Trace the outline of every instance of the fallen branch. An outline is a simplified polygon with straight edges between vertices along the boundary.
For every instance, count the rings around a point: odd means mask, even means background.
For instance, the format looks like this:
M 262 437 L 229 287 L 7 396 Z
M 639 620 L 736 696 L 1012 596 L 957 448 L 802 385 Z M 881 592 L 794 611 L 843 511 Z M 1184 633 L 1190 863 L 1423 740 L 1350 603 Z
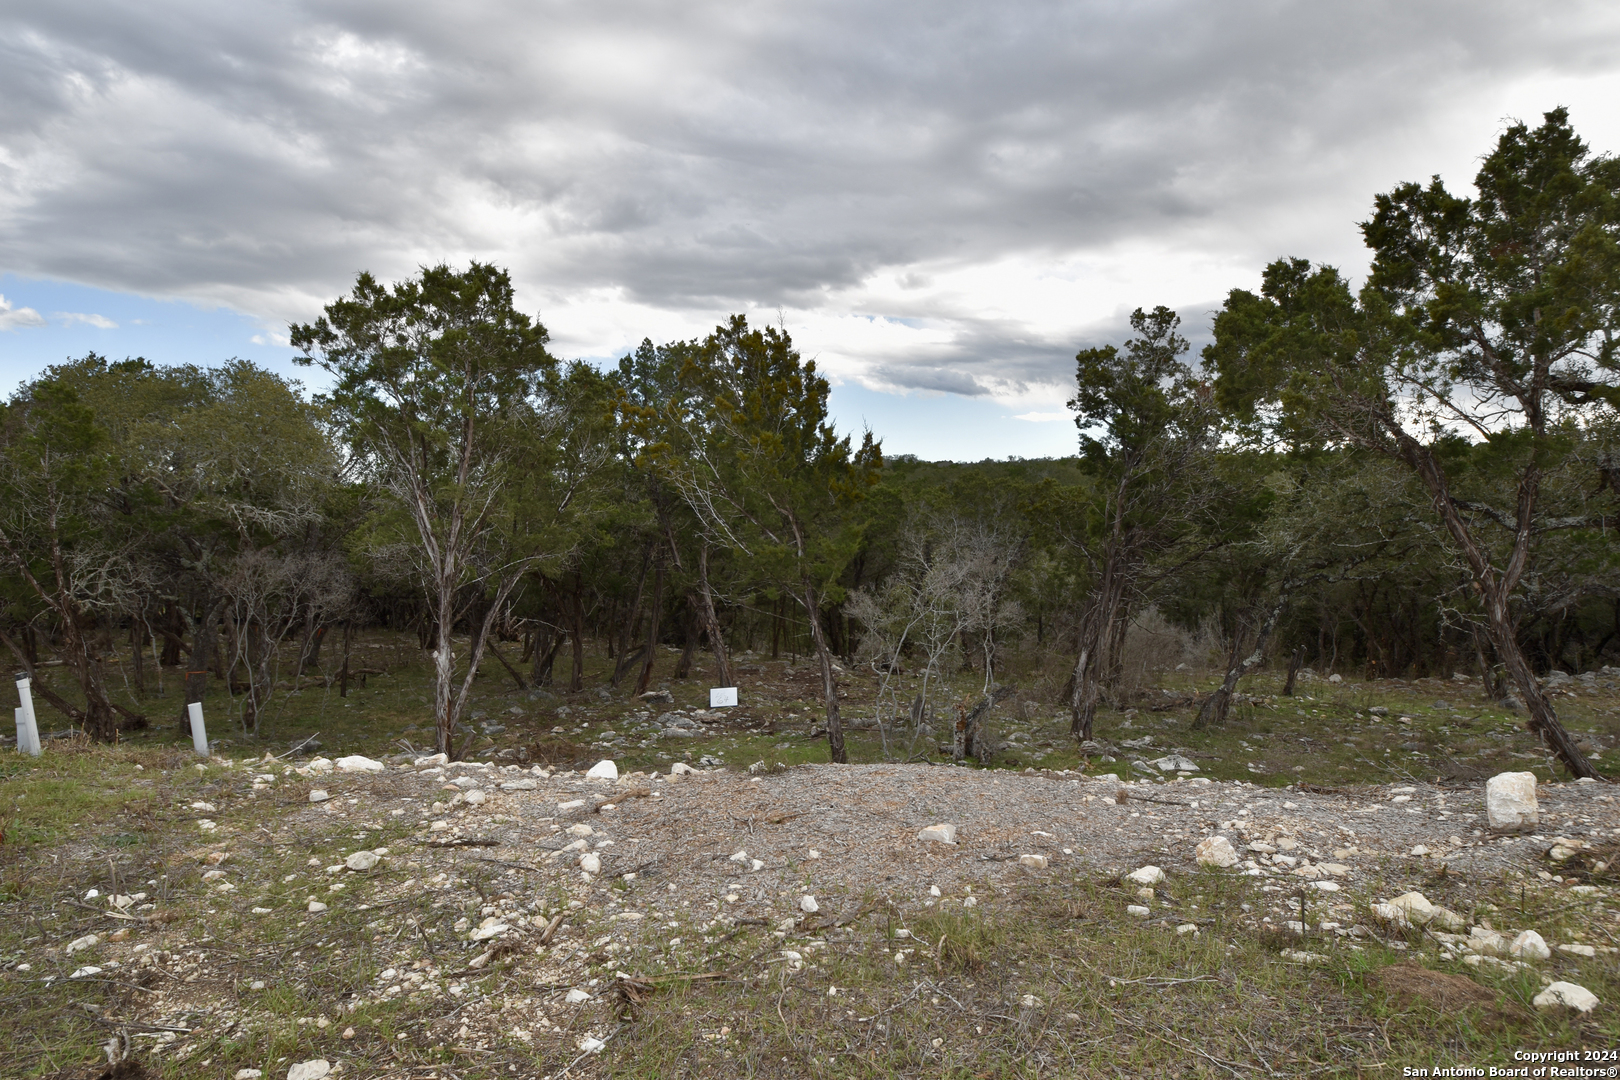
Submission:
M 1114 1019 L 1128 1028 L 1133 1028 L 1151 1037 L 1157 1038 L 1175 1047 L 1202 1057 L 1236 1077 L 1240 1078 L 1247 1074 L 1249 1066 L 1215 1057 L 1192 1045 L 1163 1032 L 1155 1030 L 1144 1025 L 1135 1024 L 1116 1013 Z
M 542 868 L 531 866 L 527 864 L 512 862 L 505 860 L 481 857 L 475 857 L 474 861 L 537 873 L 543 872 Z
M 275 760 L 281 760 L 290 757 L 299 752 L 304 747 L 317 738 L 320 733 L 317 732 L 297 744 L 284 754 L 276 755 Z

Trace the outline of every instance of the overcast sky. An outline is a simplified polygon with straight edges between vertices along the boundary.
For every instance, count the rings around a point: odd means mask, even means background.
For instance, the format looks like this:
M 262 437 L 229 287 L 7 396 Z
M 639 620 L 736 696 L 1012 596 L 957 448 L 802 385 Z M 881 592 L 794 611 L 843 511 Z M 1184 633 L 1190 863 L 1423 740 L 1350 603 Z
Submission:
M 239 354 L 287 370 L 286 322 L 312 318 L 366 269 L 391 280 L 433 261 L 490 260 L 511 268 L 524 306 L 546 323 L 559 356 L 610 360 L 639 342 L 701 335 L 732 311 L 784 324 L 833 381 L 841 426 L 871 425 L 890 451 L 960 459 L 1073 452 L 1075 431 L 1063 408 L 1076 348 L 1118 338 L 1133 306 L 1172 305 L 1197 340 L 1228 288 L 1254 286 L 1268 259 L 1299 254 L 1359 273 L 1366 263 L 1357 228 L 1377 191 L 1436 173 L 1463 190 L 1505 121 L 1568 104 L 1575 127 L 1598 151 L 1620 151 L 1620 6 L 1613 3 L 1271 3 L 617 2 L 109 2 L 0 0 L 0 380 L 9 387 L 51 361 L 86 351 L 205 363 Z

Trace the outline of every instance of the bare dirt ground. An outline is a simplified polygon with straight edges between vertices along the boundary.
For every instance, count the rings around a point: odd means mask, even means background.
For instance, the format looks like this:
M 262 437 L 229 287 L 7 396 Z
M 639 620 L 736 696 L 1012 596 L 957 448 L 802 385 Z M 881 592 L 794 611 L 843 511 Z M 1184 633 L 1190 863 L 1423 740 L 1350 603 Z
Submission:
M 0 1001 L 15 1019 L 0 1039 L 1 1075 L 81 1079 L 99 1074 L 85 1063 L 122 1055 L 147 1077 L 212 1079 L 254 1069 L 280 1080 L 298 1063 L 321 1060 L 342 1077 L 455 1078 L 621 1076 L 1385 1076 L 1443 1050 L 1453 1065 L 1509 1064 L 1517 1047 L 1588 1049 L 1617 1043 L 1620 816 L 1611 785 L 1550 782 L 1545 752 L 1456 683 L 1381 687 L 1313 685 L 1298 699 L 1256 698 L 1230 729 L 1204 736 L 1152 701 L 1109 718 L 1110 743 L 1077 748 L 1041 710 L 1022 702 L 997 721 L 997 769 L 919 763 L 816 764 L 809 691 L 780 674 L 778 700 L 718 717 L 688 701 L 685 708 L 585 694 L 565 705 L 494 695 L 483 761 L 447 764 L 398 755 L 380 772 L 338 772 L 323 760 L 240 757 L 199 765 L 181 749 L 63 744 L 5 774 L 13 810 L 0 858 Z M 1525 767 L 1543 777 L 1537 832 L 1494 836 L 1484 820 L 1484 775 Z M 1565 706 L 1595 753 L 1610 749 L 1616 694 L 1572 680 Z M 1587 1017 L 1536 1010 L 1531 999 L 1556 978 L 1589 987 L 1604 1003 Z M 1414 890 L 1456 914 L 1451 926 L 1393 924 L 1377 906 Z M 1518 957 L 1470 948 L 1470 931 L 1541 934 L 1549 956 Z M 1239 861 L 1223 868 L 1199 866 L 1196 845 L 1216 835 L 1230 840 Z M 627 775 L 596 781 L 583 771 L 600 756 L 616 758 Z M 1202 766 L 1175 779 L 1159 755 L 1191 756 Z M 954 845 L 918 838 L 922 828 L 953 825 Z M 383 755 L 395 733 L 351 749 Z M 695 720 L 697 735 L 669 730 L 681 714 Z M 1166 876 L 1149 884 L 1129 876 L 1150 865 Z
M 383 774 L 325 772 L 320 760 L 274 781 L 251 780 L 256 765 L 232 770 L 243 795 L 277 799 L 286 812 L 215 830 L 190 856 L 212 912 L 244 921 L 242 936 L 181 934 L 137 922 L 127 940 L 99 943 L 94 978 L 137 979 L 126 1016 L 178 1064 L 203 1060 L 209 1039 L 273 1021 L 268 999 L 280 984 L 328 982 L 325 1008 L 298 1021 L 342 1050 L 448 1046 L 486 1055 L 516 1045 L 577 1070 L 591 1068 L 596 1048 L 625 1029 L 627 1009 L 662 978 L 761 978 L 809 967 L 882 921 L 883 955 L 899 965 L 945 952 L 906 930 L 936 916 L 1015 912 L 1013 897 L 1083 879 L 1103 883 L 1106 913 L 1164 934 L 1294 932 L 1350 950 L 1435 948 L 1435 939 L 1369 918 L 1370 905 L 1418 887 L 1490 927 L 1490 891 L 1526 879 L 1584 913 L 1582 938 L 1607 957 L 1616 924 L 1608 890 L 1552 880 L 1546 855 L 1556 836 L 1604 847 L 1620 834 L 1620 812 L 1607 784 L 1542 785 L 1543 832 L 1495 837 L 1485 829 L 1481 787 L 1386 786 L 1315 792 L 1189 779 L 1155 782 L 921 765 L 809 766 L 754 776 L 719 769 L 603 781 L 572 772 L 469 764 L 396 764 Z M 366 978 L 323 975 L 343 925 L 365 922 Z M 1193 849 L 1211 835 L 1227 836 L 1245 861 L 1227 869 L 1200 868 Z M 1168 880 L 1146 893 L 1120 877 L 1148 863 L 1163 868 Z M 1197 901 L 1237 881 L 1247 902 L 1220 909 Z M 919 839 L 919 830 L 943 822 L 957 827 L 955 845 Z M 382 850 L 374 868 L 346 869 L 350 855 Z M 250 873 L 254 845 L 282 861 Z M 1439 958 L 1462 967 L 1463 949 L 1441 943 Z M 245 943 L 276 920 L 282 925 L 256 949 Z M 1497 914 L 1496 928 L 1512 934 L 1524 920 Z M 1549 945 L 1571 944 L 1544 925 Z M 317 787 L 331 798 L 307 803 Z

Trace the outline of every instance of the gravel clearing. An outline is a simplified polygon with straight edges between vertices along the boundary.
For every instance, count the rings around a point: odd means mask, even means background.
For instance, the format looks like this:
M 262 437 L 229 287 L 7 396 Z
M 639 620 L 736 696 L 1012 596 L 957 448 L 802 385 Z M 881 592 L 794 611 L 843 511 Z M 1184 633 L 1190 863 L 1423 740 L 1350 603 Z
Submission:
M 1194 779 L 1123 784 L 1110 774 L 1097 778 L 1044 774 L 1017 774 L 925 765 L 806 766 L 760 778 L 714 769 L 672 777 L 630 776 L 613 785 L 562 773 L 540 780 L 534 791 L 492 792 L 477 814 L 461 813 L 457 825 L 494 839 L 513 857 L 551 849 L 550 826 L 573 819 L 557 806 L 578 801 L 571 814 L 588 817 L 599 844 L 613 841 L 603 858 L 606 874 L 653 868 L 688 882 L 728 880 L 749 864 L 729 861 L 739 848 L 766 865 L 758 873 L 785 885 L 810 875 L 823 886 L 905 895 L 983 877 L 986 872 L 1016 873 L 1019 854 L 1047 855 L 1051 868 L 1115 875 L 1144 862 L 1193 873 L 1195 845 L 1207 835 L 1225 834 L 1246 857 L 1271 853 L 1244 849 L 1252 843 L 1325 859 L 1340 851 L 1356 872 L 1386 859 L 1409 860 L 1414 870 L 1444 862 L 1452 871 L 1493 876 L 1507 869 L 1534 869 L 1555 834 L 1594 842 L 1620 834 L 1620 811 L 1605 785 L 1565 784 L 1541 787 L 1544 833 L 1493 837 L 1485 827 L 1482 785 L 1459 790 L 1422 785 L 1361 787 L 1318 793 Z M 939 822 L 956 825 L 956 845 L 917 840 L 919 830 Z M 1283 871 L 1268 861 L 1261 873 Z
M 814 968 L 823 957 L 869 951 L 899 971 L 916 949 L 894 944 L 933 912 L 1016 917 L 1031 887 L 1100 883 L 1101 915 L 1173 937 L 1214 932 L 1200 893 L 1219 876 L 1251 883 L 1240 910 L 1228 908 L 1227 930 L 1309 936 L 1314 951 L 1284 948 L 1283 963 L 1321 964 L 1324 934 L 1353 951 L 1378 942 L 1401 952 L 1420 945 L 1419 930 L 1377 909 L 1420 906 L 1434 918 L 1421 933 L 1443 962 L 1518 970 L 1530 954 L 1510 946 L 1534 927 L 1469 923 L 1416 895 L 1441 875 L 1450 904 L 1512 876 L 1610 922 L 1609 889 L 1556 879 L 1558 850 L 1615 846 L 1620 814 L 1606 784 L 1554 784 L 1539 788 L 1541 833 L 1498 837 L 1485 828 L 1483 783 L 1459 789 L 1416 784 L 1309 791 L 1187 777 L 1159 782 L 924 765 L 811 765 L 753 775 L 719 768 L 589 779 L 584 772 L 432 761 L 336 775 L 319 759 L 284 773 L 276 809 L 242 830 L 229 821 L 190 853 L 202 914 L 278 920 L 275 938 L 240 948 L 197 927 L 166 929 L 167 916 L 140 891 L 103 918 L 120 929 L 109 937 L 63 934 L 58 979 L 138 981 L 141 1020 L 152 1028 L 152 1052 L 182 1058 L 204 1044 L 203 1033 L 278 1024 L 269 995 L 282 982 L 311 994 L 297 1027 L 349 1032 L 328 1045 L 362 1049 L 455 1046 L 476 1054 L 504 1045 L 568 1055 L 619 1030 L 615 1003 L 651 978 L 763 979 Z M 1529 960 L 1566 964 L 1613 951 L 1611 945 L 1552 936 Z M 1197 865 L 1200 842 L 1225 838 L 1240 861 L 1216 870 Z M 248 873 L 255 849 L 276 855 L 275 880 Z M 266 793 L 250 768 L 234 775 L 249 800 Z M 311 804 L 298 780 L 327 784 L 328 800 Z M 935 825 L 954 826 L 954 843 L 918 837 Z M 383 1038 L 382 1027 L 401 1009 L 399 1032 Z M 1502 940 L 1474 949 L 1469 935 Z M 294 863 L 285 852 L 321 850 Z

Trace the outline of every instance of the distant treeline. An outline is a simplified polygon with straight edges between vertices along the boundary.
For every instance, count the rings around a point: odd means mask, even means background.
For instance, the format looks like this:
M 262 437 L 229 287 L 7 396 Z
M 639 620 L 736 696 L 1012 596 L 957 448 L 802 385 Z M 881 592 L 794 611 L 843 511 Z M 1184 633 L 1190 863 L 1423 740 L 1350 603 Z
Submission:
M 1261 292 L 1232 291 L 1197 367 L 1169 309 L 1137 310 L 1130 341 L 1077 354 L 1074 458 L 938 463 L 883 456 L 878 438 L 836 433 L 827 416 L 828 385 L 780 328 L 754 328 L 738 315 L 701 340 L 643 345 L 609 371 L 553 358 L 543 326 L 514 308 L 510 278 L 495 266 L 435 267 L 390 286 L 366 276 L 291 340 L 332 381 L 320 396 L 241 360 L 209 369 L 89 356 L 51 368 L 17 392 L 0 415 L 0 643 L 25 671 L 59 658 L 67 674 L 36 681 L 36 691 L 99 739 L 135 723 L 158 666 L 210 672 L 237 696 L 243 729 L 257 732 L 277 692 L 367 626 L 415 633 L 433 667 L 439 747 L 450 752 L 476 669 L 492 657 L 515 684 L 582 690 L 586 646 L 613 659 L 612 682 L 634 692 L 691 670 L 699 649 L 717 682 L 731 682 L 734 650 L 808 656 L 819 664 L 832 760 L 844 760 L 835 657 L 881 673 L 878 710 L 915 722 L 933 709 L 934 680 L 972 670 L 989 696 L 1009 659 L 1052 658 L 1049 690 L 1087 739 L 1099 704 L 1124 701 L 1150 661 L 1132 641 L 1148 622 L 1195 642 L 1226 679 L 1202 706 L 1199 723 L 1220 724 L 1240 678 L 1269 660 L 1376 675 L 1482 673 L 1497 696 L 1515 695 L 1572 772 L 1590 774 L 1534 677 L 1620 659 L 1616 342 L 1620 340 L 1620 169 L 1586 150 L 1557 111 L 1540 127 L 1512 126 L 1483 164 L 1472 199 L 1415 183 L 1378 197 L 1365 230 L 1374 268 L 1359 292 L 1333 269 L 1287 258 L 1268 266 Z M 110 687 L 107 664 L 123 656 L 130 692 Z

